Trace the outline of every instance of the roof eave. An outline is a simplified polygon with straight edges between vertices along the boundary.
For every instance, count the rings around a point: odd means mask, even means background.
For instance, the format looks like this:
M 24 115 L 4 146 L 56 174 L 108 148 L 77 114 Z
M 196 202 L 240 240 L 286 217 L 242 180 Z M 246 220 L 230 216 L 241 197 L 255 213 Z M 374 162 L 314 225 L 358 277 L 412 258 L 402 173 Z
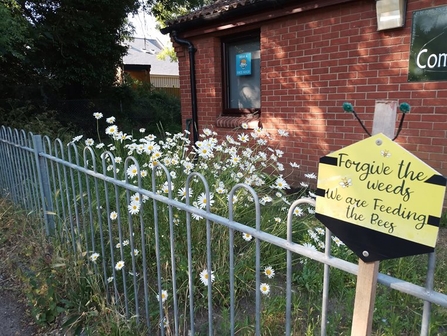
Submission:
M 267 0 L 265 1 L 255 2 L 227 10 L 214 13 L 204 16 L 199 16 L 195 18 L 174 23 L 165 27 L 160 30 L 162 34 L 169 34 L 174 31 L 181 32 L 203 27 L 204 25 L 215 24 L 226 21 L 229 19 L 233 20 L 248 14 L 254 14 L 266 10 L 275 9 L 291 2 L 298 2 L 295 0 Z

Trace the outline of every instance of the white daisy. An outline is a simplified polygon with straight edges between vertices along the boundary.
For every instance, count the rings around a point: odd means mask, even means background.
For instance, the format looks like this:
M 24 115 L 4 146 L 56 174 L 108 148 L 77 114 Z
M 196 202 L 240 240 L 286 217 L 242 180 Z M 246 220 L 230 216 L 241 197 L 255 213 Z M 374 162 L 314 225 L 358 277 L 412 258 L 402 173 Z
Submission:
M 94 140 L 91 138 L 89 138 L 85 140 L 85 145 L 88 146 L 92 146 L 94 144 Z
M 100 255 L 99 253 L 94 253 L 89 256 L 91 257 L 89 257 L 92 262 L 96 262 Z
M 337 246 L 341 246 L 345 244 L 338 238 L 339 237 L 333 236 L 331 237 L 334 242 L 334 244 L 335 242 Z
M 264 274 L 270 279 L 274 277 L 275 273 L 274 269 L 270 266 L 269 266 L 264 269 Z
M 138 172 L 138 169 L 136 165 L 134 164 L 133 164 L 129 166 L 127 170 L 127 174 L 129 178 L 133 178 L 133 177 L 137 176 Z
M 296 206 L 293 212 L 295 216 L 299 216 L 299 217 L 303 215 L 303 210 L 301 208 L 297 207 Z
M 213 197 L 213 193 L 210 193 L 209 196 L 209 200 L 208 198 L 206 194 L 207 193 L 201 193 L 201 194 L 198 199 L 197 202 L 199 208 L 204 209 L 208 203 L 210 207 L 212 206 L 214 202 Z
M 118 132 L 118 127 L 114 125 L 113 125 L 106 127 L 105 133 L 108 135 L 113 135 Z
M 117 212 L 116 211 L 112 211 L 109 216 L 111 220 L 116 220 L 118 216 Z
M 119 271 L 120 270 L 124 267 L 125 264 L 124 261 L 120 260 L 122 261 L 118 261 L 115 266 L 115 269 Z
M 242 233 L 242 238 L 246 241 L 251 241 L 253 239 L 252 235 L 251 235 L 247 233 Z
M 72 142 L 77 142 L 84 136 L 82 135 L 78 135 L 80 136 L 75 136 L 72 140 Z
M 167 299 L 168 297 L 168 294 L 166 290 L 162 290 L 161 293 L 161 300 L 163 304 Z M 160 301 L 160 296 L 158 293 L 157 296 L 156 295 L 158 301 Z
M 131 202 L 128 206 L 128 210 L 130 214 L 135 215 L 139 213 L 140 207 L 140 203 L 135 202 Z
M 94 112 L 93 115 L 95 118 L 99 120 L 100 119 L 103 117 L 103 114 L 99 112 Z
M 270 285 L 269 285 L 266 283 L 261 283 L 260 288 L 260 290 L 262 294 L 266 295 L 270 293 Z
M 106 122 L 109 124 L 113 124 L 115 121 L 115 117 L 111 116 L 111 117 L 106 118 Z
M 286 131 L 281 129 L 278 129 L 278 134 L 283 137 L 288 137 L 289 135 L 290 134 Z
M 200 281 L 206 286 L 208 286 L 209 282 L 209 275 L 207 269 L 204 269 L 200 274 Z M 214 271 L 211 271 L 211 283 L 215 281 Z
M 303 245 L 304 247 L 312 250 L 316 250 L 316 248 L 313 244 L 309 243 L 304 243 Z
M 181 188 L 179 189 L 178 190 L 178 196 L 181 197 L 181 201 L 182 200 L 186 199 L 187 193 L 186 188 Z M 188 196 L 191 197 L 192 193 L 192 191 L 190 187 L 188 190 Z
M 272 188 L 280 190 L 286 189 L 290 189 L 290 187 L 283 177 L 281 176 L 279 176 L 276 180 L 274 186 L 273 184 Z

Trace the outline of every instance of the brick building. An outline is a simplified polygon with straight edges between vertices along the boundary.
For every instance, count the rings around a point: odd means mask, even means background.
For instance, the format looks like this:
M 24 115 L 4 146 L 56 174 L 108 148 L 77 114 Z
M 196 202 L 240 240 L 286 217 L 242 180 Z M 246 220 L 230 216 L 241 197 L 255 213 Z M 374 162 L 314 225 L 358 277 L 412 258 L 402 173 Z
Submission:
M 342 111 L 343 102 L 351 102 L 367 129 L 371 130 L 377 100 L 391 100 L 410 103 L 412 110 L 405 118 L 402 131 L 396 141 L 445 176 L 447 175 L 447 74 L 428 79 L 422 75 L 416 80 L 409 80 L 410 59 L 414 13 L 438 7 L 442 9 L 435 21 L 428 19 L 428 24 L 443 24 L 447 29 L 447 13 L 444 0 L 403 0 L 403 26 L 379 31 L 375 0 L 324 0 L 302 1 L 229 0 L 221 1 L 168 23 L 163 32 L 171 34 L 179 61 L 179 69 L 183 120 L 196 118 L 197 128 L 212 127 L 220 134 L 239 133 L 233 128 L 246 120 L 253 127 L 261 122 L 263 128 L 274 134 L 277 129 L 287 130 L 291 137 L 278 139 L 279 145 L 286 154 L 286 161 L 300 163 L 303 173 L 317 172 L 319 158 L 328 153 L 367 137 L 353 115 Z M 436 60 L 426 51 L 415 61 L 426 64 L 419 68 L 433 68 Z M 447 37 L 440 36 L 436 45 L 444 45 L 447 53 Z M 395 12 L 388 8 L 388 19 L 392 20 Z M 296 182 L 302 177 L 294 176 Z

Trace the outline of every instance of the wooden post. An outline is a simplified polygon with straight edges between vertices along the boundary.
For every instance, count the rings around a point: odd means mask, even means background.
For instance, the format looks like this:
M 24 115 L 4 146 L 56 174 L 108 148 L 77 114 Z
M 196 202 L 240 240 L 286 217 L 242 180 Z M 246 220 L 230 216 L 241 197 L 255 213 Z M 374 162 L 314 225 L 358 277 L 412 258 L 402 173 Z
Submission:
M 379 266 L 379 261 L 367 263 L 359 258 L 358 264 L 359 268 L 357 278 L 356 291 L 352 326 L 351 331 L 351 336 L 370 336 L 372 331 L 372 323 L 375 300 L 377 281 Z M 397 101 L 376 101 L 372 134 L 382 133 L 392 139 L 394 137 L 397 107 Z
M 375 299 L 377 280 L 379 265 L 379 261 L 367 263 L 359 259 L 359 269 L 357 277 L 357 281 L 354 307 L 353 320 L 351 331 L 351 336 L 364 336 L 371 335 L 372 327 L 372 322 Z

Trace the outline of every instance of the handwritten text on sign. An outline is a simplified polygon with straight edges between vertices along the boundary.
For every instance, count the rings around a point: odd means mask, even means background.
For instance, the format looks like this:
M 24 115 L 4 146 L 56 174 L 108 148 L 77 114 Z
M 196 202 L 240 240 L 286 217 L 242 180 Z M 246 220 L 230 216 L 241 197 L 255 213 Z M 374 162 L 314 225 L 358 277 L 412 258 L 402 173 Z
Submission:
M 320 162 L 318 186 L 319 194 L 316 211 L 327 216 L 417 243 L 434 247 L 436 243 L 438 228 L 438 222 L 445 191 L 445 178 L 423 162 L 382 134 L 374 136 L 323 157 Z

